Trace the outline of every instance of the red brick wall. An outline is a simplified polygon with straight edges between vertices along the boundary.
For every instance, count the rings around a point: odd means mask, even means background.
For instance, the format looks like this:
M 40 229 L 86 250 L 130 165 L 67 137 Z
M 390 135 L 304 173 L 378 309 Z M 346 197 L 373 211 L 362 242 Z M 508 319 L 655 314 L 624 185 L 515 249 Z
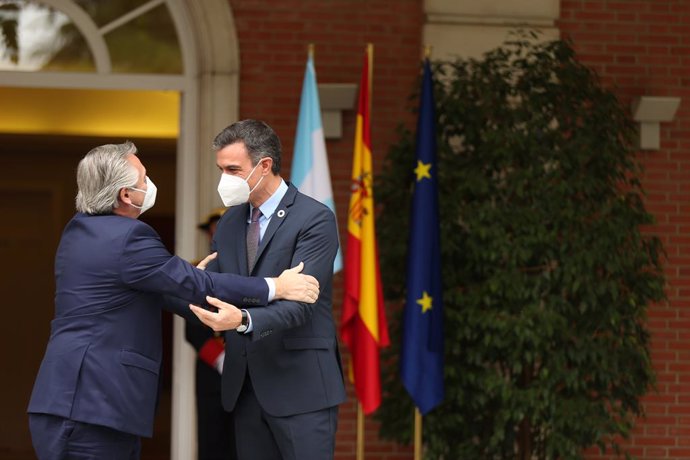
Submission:
M 649 315 L 649 323 L 652 333 L 652 358 L 658 379 L 657 390 L 643 400 L 647 418 L 639 421 L 632 437 L 626 444 L 631 453 L 642 459 L 690 459 L 690 297 L 690 0 L 619 0 L 562 0 L 559 27 L 563 36 L 572 38 L 580 59 L 600 74 L 606 86 L 612 88 L 625 105 L 637 96 L 677 96 L 683 99 L 674 121 L 661 124 L 661 150 L 639 153 L 646 169 L 642 182 L 648 194 L 646 201 L 647 209 L 655 215 L 657 223 L 651 230 L 661 236 L 668 255 L 665 270 L 668 282 L 668 302 L 652 308 Z M 588 458 L 604 458 L 594 451 Z
M 315 43 L 315 64 L 319 83 L 359 83 L 366 43 L 374 43 L 373 95 L 372 104 L 372 143 L 375 171 L 379 171 L 389 145 L 397 141 L 395 129 L 400 122 L 410 123 L 414 121 L 408 110 L 408 98 L 416 84 L 422 50 L 421 31 L 423 17 L 422 0 L 229 0 L 234 16 L 240 47 L 240 118 L 262 118 L 274 128 L 282 140 L 284 155 L 283 178 L 289 177 L 301 88 L 308 44 Z M 342 244 L 346 243 L 346 218 L 348 205 L 356 109 L 343 113 L 343 137 L 339 140 L 327 140 L 327 147 Z M 335 458 L 342 460 L 355 459 L 356 421 L 356 403 L 352 387 L 348 385 L 349 400 L 341 406 Z M 379 426 L 367 416 L 365 448 L 367 460 L 403 460 L 412 458 L 411 448 L 380 441 L 377 435 Z M 336 319 L 339 323 L 342 298 L 342 274 L 335 276 L 334 308 Z M 349 356 L 343 349 L 344 361 Z
M 640 420 L 628 445 L 632 453 L 642 459 L 689 459 L 690 455 L 690 337 L 685 331 L 690 330 L 690 255 L 684 255 L 690 247 L 690 171 L 690 0 L 562 0 L 560 27 L 563 37 L 571 37 L 581 60 L 596 70 L 625 104 L 640 95 L 683 97 L 674 122 L 661 124 L 661 151 L 639 153 L 647 169 L 642 182 L 648 193 L 647 207 L 658 219 L 652 230 L 662 236 L 667 253 L 668 302 L 649 311 L 654 363 L 658 378 L 657 391 L 645 398 L 646 419 Z M 240 116 L 260 118 L 271 124 L 282 138 L 285 155 L 283 175 L 288 178 L 307 44 L 314 43 L 317 74 L 320 83 L 358 83 L 365 44 L 371 41 L 375 46 L 374 79 L 372 109 L 372 135 L 375 171 L 379 171 L 388 146 L 396 141 L 395 125 L 414 121 L 408 111 L 408 96 L 414 88 L 420 54 L 423 13 L 422 0 L 229 0 L 235 19 L 240 48 Z M 343 139 L 327 142 L 341 238 L 344 243 L 355 116 L 354 110 L 343 113 Z M 341 408 L 336 455 L 338 460 L 355 459 L 355 398 L 349 386 L 349 400 Z M 366 424 L 366 459 L 371 460 L 399 460 L 412 458 L 410 448 L 382 442 L 376 437 L 378 426 L 368 417 Z M 335 275 L 335 317 L 340 319 L 341 275 Z M 602 458 L 594 452 L 587 458 Z

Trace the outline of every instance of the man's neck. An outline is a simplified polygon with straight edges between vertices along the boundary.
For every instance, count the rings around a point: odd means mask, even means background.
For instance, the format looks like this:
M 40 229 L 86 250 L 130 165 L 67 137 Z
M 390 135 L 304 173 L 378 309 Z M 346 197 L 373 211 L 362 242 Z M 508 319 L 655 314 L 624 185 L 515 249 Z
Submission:
M 120 216 L 132 218 L 138 218 L 140 213 L 138 209 L 132 207 L 122 203 L 121 202 L 119 207 L 113 208 L 112 213 Z
M 251 197 L 250 200 L 252 207 L 259 207 L 265 202 L 276 192 L 282 181 L 282 177 L 279 175 L 271 175 L 273 174 L 264 177 L 265 185 L 256 197 Z

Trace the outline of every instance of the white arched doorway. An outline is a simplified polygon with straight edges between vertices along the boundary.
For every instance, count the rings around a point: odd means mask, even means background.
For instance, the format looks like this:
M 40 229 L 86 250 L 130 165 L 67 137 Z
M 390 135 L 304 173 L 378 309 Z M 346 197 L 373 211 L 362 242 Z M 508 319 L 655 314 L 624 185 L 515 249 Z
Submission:
M 86 0 L 39 0 L 39 4 L 66 17 L 81 37 L 91 59 L 90 68 L 72 71 L 0 68 L 0 88 L 40 88 L 63 89 L 169 91 L 179 93 L 179 126 L 177 139 L 175 221 L 176 253 L 185 258 L 194 259 L 206 246 L 197 233 L 196 224 L 201 216 L 219 203 L 215 194 L 216 170 L 212 160 L 210 145 L 214 134 L 238 117 L 238 45 L 231 11 L 228 0 L 205 0 L 199 3 L 180 0 L 146 0 L 122 2 L 134 6 L 115 11 L 107 21 L 98 20 L 88 6 L 100 3 Z M 107 39 L 126 27 L 131 27 L 140 17 L 155 12 L 168 14 L 174 30 L 180 63 L 176 69 L 155 73 L 146 69 L 123 69 L 112 49 L 113 43 Z M 173 459 L 195 459 L 194 362 L 194 353 L 184 340 L 182 319 L 176 318 L 174 323 L 171 455 Z M 118 4 L 117 0 L 99 4 Z

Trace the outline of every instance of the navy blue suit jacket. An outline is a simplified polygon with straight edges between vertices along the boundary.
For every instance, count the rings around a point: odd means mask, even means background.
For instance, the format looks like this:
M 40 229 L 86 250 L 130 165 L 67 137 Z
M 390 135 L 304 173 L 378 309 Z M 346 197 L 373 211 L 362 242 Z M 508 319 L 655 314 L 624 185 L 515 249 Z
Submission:
M 345 400 L 346 394 L 332 311 L 332 288 L 333 264 L 339 242 L 334 214 L 323 204 L 301 193 L 291 184 L 272 217 L 258 247 L 256 263 L 251 274 L 255 276 L 275 276 L 303 261 L 305 265 L 303 273 L 316 277 L 320 284 L 320 297 L 314 305 L 288 301 L 276 301 L 265 307 L 248 307 L 254 330 L 246 335 L 232 331 L 226 332 L 226 352 L 222 382 L 222 395 L 224 407 L 229 411 L 233 410 L 248 371 L 258 401 L 266 412 L 275 416 L 285 416 L 314 411 L 338 405 Z M 245 204 L 228 209 L 219 222 L 215 235 L 214 245 L 219 257 L 209 265 L 208 270 L 247 275 L 246 236 L 249 205 Z
M 154 230 L 140 220 L 114 215 L 89 215 L 78 213 L 66 226 L 57 251 L 55 263 L 56 286 L 55 317 L 51 324 L 51 335 L 33 389 L 28 412 L 56 415 L 78 421 L 105 426 L 140 436 L 151 436 L 157 399 L 162 350 L 161 331 L 161 307 L 167 304 L 160 294 L 168 294 L 202 305 L 208 294 L 238 305 L 267 304 L 268 287 L 263 279 L 211 273 L 198 270 L 184 260 L 169 253 Z

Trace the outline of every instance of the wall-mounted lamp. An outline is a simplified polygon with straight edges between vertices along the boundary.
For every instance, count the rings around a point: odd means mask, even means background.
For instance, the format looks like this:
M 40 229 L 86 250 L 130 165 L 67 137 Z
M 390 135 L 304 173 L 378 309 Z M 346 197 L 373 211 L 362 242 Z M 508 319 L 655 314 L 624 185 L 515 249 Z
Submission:
M 330 139 L 340 138 L 342 135 L 342 111 L 354 109 L 356 100 L 358 85 L 351 83 L 333 83 L 329 84 L 320 84 L 318 85 L 322 116 L 322 121 L 325 138 Z
M 659 122 L 665 122 L 672 121 L 679 106 L 681 99 L 678 97 L 661 97 L 643 96 L 633 100 L 632 105 L 632 115 L 634 120 L 640 123 L 639 134 L 639 148 L 647 150 L 658 150 L 660 147 L 660 131 Z

